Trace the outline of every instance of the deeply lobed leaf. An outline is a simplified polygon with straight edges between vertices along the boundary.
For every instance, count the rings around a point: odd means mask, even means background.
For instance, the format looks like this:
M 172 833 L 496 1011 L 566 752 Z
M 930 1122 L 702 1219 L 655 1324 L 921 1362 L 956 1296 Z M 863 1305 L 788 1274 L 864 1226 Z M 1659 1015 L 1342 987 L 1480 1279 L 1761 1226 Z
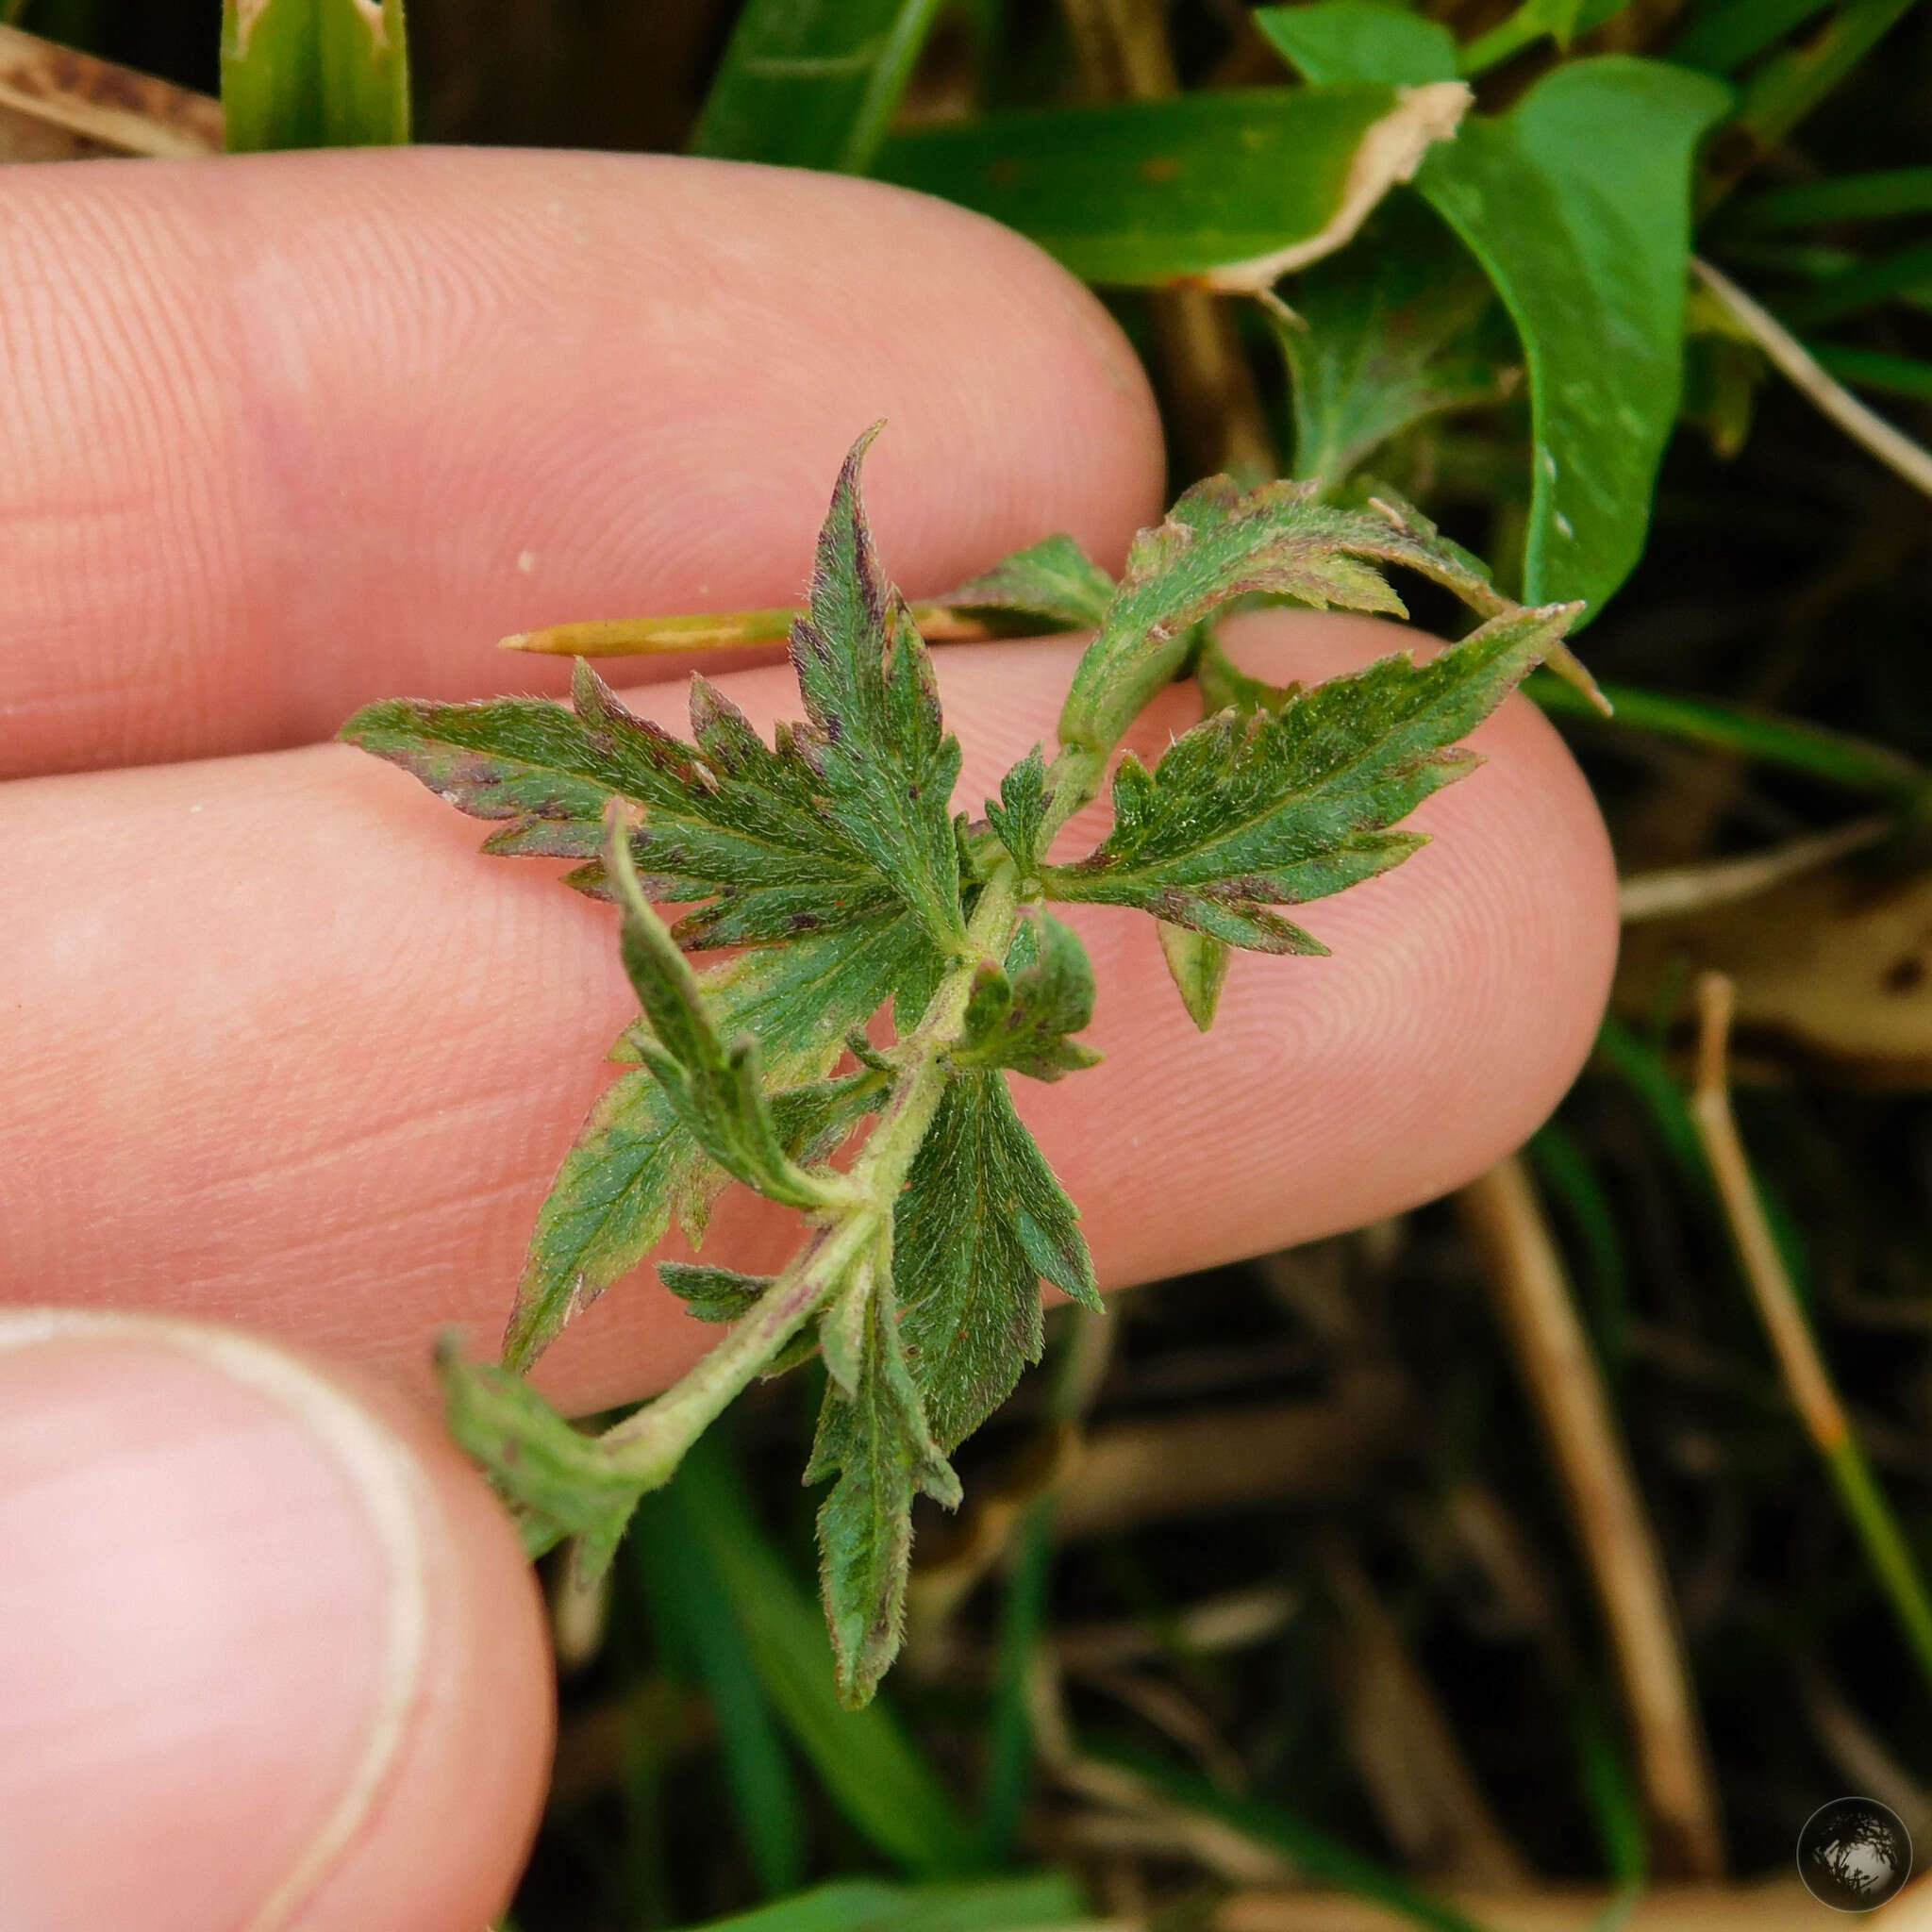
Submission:
M 1110 575 L 1090 558 L 1072 537 L 1059 533 L 1009 556 L 992 569 L 937 600 L 942 607 L 958 609 L 983 609 L 1037 616 L 1072 627 L 1089 627 L 1103 621 L 1116 586 Z
M 1293 697 L 1276 713 L 1219 713 L 1175 740 L 1152 774 L 1131 755 L 1122 760 L 1113 784 L 1115 824 L 1106 841 L 1086 858 L 1041 874 L 1050 897 L 1135 906 L 1170 924 L 1247 948 L 1276 953 L 1321 952 L 1320 942 L 1269 908 L 1321 898 L 1387 871 L 1424 843 L 1420 836 L 1391 830 L 1425 797 L 1473 768 L 1474 756 L 1451 748 L 1485 719 L 1560 637 L 1577 607 L 1556 606 L 1502 615 L 1422 667 L 1401 655 Z
M 1091 1024 L 1095 995 L 1091 965 L 1078 938 L 1060 922 L 1042 912 L 1023 921 L 1008 951 L 1004 971 L 987 965 L 970 995 L 962 1042 L 952 1056 L 955 1066 L 981 1068 L 1005 1067 L 1048 1083 L 1098 1063 L 1100 1055 L 1068 1037 Z
M 935 1440 L 904 1350 L 891 1280 L 882 1258 L 861 1270 L 824 1322 L 827 1365 L 839 1364 L 826 1390 L 806 1482 L 838 1477 L 818 1514 L 824 1592 L 842 1701 L 854 1706 L 866 1704 L 901 1646 L 911 1538 L 910 1510 L 915 1492 L 924 1492 L 951 1508 L 960 1500 L 958 1480 Z M 842 1345 L 831 1340 L 835 1323 L 850 1331 Z
M 1043 1336 L 1038 1282 L 1042 1276 L 1087 1307 L 1100 1306 L 1092 1268 L 1074 1208 L 1013 1108 L 1005 1074 L 974 1070 L 953 1078 L 910 1170 L 895 1218 L 895 1268 L 902 1286 L 904 1342 L 938 1442 L 950 1452 L 1008 1395 L 1024 1366 L 1040 1358 Z
M 765 1085 L 757 1036 L 741 1033 L 727 1048 L 708 1010 L 695 974 L 641 889 L 617 808 L 612 808 L 605 860 L 623 912 L 621 954 L 653 1035 L 641 1048 L 675 1115 L 718 1165 L 777 1203 L 802 1208 L 823 1208 L 831 1198 L 826 1182 L 800 1169 L 786 1150 Z
M 823 782 L 832 816 L 948 952 L 965 947 L 958 851 L 949 803 L 961 766 L 958 741 L 944 731 L 931 660 L 908 609 L 880 567 L 858 490 L 858 469 L 875 430 L 859 439 L 844 462 L 821 537 L 811 581 L 808 613 L 792 624 L 791 653 L 813 731 L 797 735 L 798 747 Z

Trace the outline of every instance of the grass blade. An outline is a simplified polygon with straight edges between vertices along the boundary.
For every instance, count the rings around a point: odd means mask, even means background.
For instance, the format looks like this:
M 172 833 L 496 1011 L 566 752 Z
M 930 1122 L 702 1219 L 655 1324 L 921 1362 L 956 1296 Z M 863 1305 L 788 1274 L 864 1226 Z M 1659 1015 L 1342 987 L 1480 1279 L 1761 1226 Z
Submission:
M 409 74 L 402 0 L 225 0 L 221 53 L 222 96 L 229 152 L 402 144 L 410 139 Z
M 688 1523 L 727 1591 L 771 1704 L 840 1809 L 875 1848 L 910 1874 L 935 1877 L 965 1874 L 979 1864 L 976 1840 L 928 1762 L 917 1752 L 882 1698 L 859 1711 L 846 1710 L 837 1699 L 831 1647 L 823 1614 L 761 1529 L 716 1431 L 705 1435 L 689 1454 L 675 1485 L 682 1493 Z
M 805 1881 L 807 1840 L 795 1778 L 781 1743 L 768 1698 L 726 1591 L 703 1554 L 703 1543 L 689 1521 L 688 1496 L 675 1486 L 646 1499 L 633 1522 L 632 1547 L 665 1649 L 687 1658 L 717 1718 L 726 1776 L 741 1833 L 762 1889 L 770 1897 L 791 1892 Z
M 937 12 L 939 0 L 751 0 L 738 23 L 693 140 L 692 151 L 699 155 L 851 173 L 864 173 L 874 157 Z

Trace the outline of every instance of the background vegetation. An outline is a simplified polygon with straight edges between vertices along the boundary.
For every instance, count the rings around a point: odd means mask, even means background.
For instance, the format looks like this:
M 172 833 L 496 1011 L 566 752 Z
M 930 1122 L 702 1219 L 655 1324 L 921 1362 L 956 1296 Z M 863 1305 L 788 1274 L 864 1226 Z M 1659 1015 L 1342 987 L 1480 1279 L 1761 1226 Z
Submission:
M 707 151 L 883 173 L 994 208 L 1095 277 L 1149 363 L 1169 419 L 1176 488 L 1211 470 L 1390 479 L 1526 595 L 1593 600 L 1580 651 L 1618 703 L 1613 721 L 1549 685 L 1614 828 L 1631 924 L 1614 1007 L 1591 1068 L 1525 1156 L 1452 1202 L 1339 1240 L 1118 1297 L 1105 1324 L 1065 1310 L 1047 1365 L 963 1456 L 965 1518 L 924 1524 L 908 1662 L 868 1712 L 840 1711 L 811 1580 L 810 1498 L 793 1483 L 817 1396 L 794 1378 L 752 1396 L 640 1517 L 608 1603 L 558 1603 L 565 1716 L 550 1817 L 516 1912 L 523 1932 L 676 1926 L 760 1907 L 758 1927 L 1201 1926 L 1795 1925 L 1819 1910 L 1793 1891 L 1681 1898 L 1672 1882 L 1787 1873 L 1798 1824 L 1843 1789 L 1881 1797 L 1932 1842 L 1932 460 L 1913 443 L 1932 395 L 1932 12 L 1903 0 L 1436 0 L 1407 17 L 1200 0 L 415 0 L 408 23 L 418 139 Z M 1402 83 L 1461 73 L 1477 116 L 1347 244 L 1279 284 L 1298 320 L 1174 285 L 1297 243 L 1333 213 L 1329 175 Z M 13 24 L 211 92 L 221 81 L 217 9 L 180 0 L 11 0 Z M 231 140 L 393 139 L 402 129 L 394 70 L 375 77 L 364 120 L 296 124 L 229 73 Z M 1736 1124 L 1718 1048 L 1724 998 L 1735 1000 Z

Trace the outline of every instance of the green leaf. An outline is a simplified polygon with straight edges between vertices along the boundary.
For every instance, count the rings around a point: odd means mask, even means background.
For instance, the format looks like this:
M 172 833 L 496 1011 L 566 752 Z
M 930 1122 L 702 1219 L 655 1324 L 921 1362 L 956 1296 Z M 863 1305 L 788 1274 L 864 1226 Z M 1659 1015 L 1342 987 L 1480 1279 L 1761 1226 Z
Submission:
M 1485 275 L 1439 218 L 1413 197 L 1397 193 L 1373 217 L 1359 246 L 1321 262 L 1296 280 L 1291 311 L 1271 307 L 1269 312 L 1292 374 L 1295 474 L 1329 491 L 1349 476 L 1385 441 L 1436 414 L 1499 402 L 1520 377 L 1514 347 Z M 1493 318 L 1503 341 L 1486 325 Z
M 836 1197 L 837 1184 L 800 1169 L 785 1150 L 764 1083 L 760 1051 L 755 1034 L 741 1033 L 727 1049 L 705 1003 L 697 977 L 641 890 L 618 809 L 612 807 L 605 860 L 623 912 L 621 955 L 654 1037 L 641 1049 L 677 1119 L 718 1165 L 777 1203 L 804 1209 L 826 1207 Z
M 439 1342 L 437 1358 L 450 1433 L 512 1507 L 529 1554 L 536 1557 L 570 1536 L 580 1538 L 576 1563 L 583 1581 L 594 1581 L 609 1564 L 642 1490 L 636 1478 L 614 1473 L 595 1439 L 577 1432 L 519 1376 L 494 1366 L 464 1360 L 457 1339 L 446 1336 Z
M 1255 9 L 1252 17 L 1257 26 L 1310 83 L 1319 86 L 1374 82 L 1400 86 L 1446 81 L 1457 76 L 1456 40 L 1447 28 L 1406 8 L 1371 0 L 1321 0 L 1306 7 L 1271 7 Z
M 221 42 L 221 87 L 226 148 L 231 152 L 400 144 L 410 139 L 408 60 L 402 0 L 225 0 Z
M 1408 177 L 1425 149 L 1453 133 L 1470 97 L 1462 83 L 1448 79 L 1406 92 L 1383 84 L 1188 93 L 1163 100 L 1003 114 L 893 139 L 882 149 L 877 171 L 891 180 L 974 208 L 1032 237 L 1077 275 L 1099 283 L 1158 286 L 1187 281 L 1237 290 L 1257 289 L 1344 244 L 1390 185 Z
M 1839 176 L 1775 189 L 1755 196 L 1732 211 L 1725 220 L 1750 231 L 1775 230 L 1835 222 L 1874 220 L 1932 211 L 1932 167 L 1917 167 Z
M 1114 827 L 1088 858 L 1042 874 L 1049 897 L 1136 906 L 1166 922 L 1251 949 L 1280 953 L 1323 953 L 1320 942 L 1267 908 L 1301 904 L 1345 889 L 1395 866 L 1425 841 L 1391 829 L 1428 795 L 1474 768 L 1474 755 L 1451 748 L 1493 710 L 1544 655 L 1575 615 L 1574 606 L 1524 609 L 1498 617 L 1421 667 L 1403 654 L 1329 682 L 1244 724 L 1228 712 L 1205 721 L 1174 742 L 1152 774 L 1129 754 L 1113 780 Z
M 673 1109 L 665 1091 L 648 1071 L 623 1074 L 600 1096 L 539 1214 L 505 1344 L 506 1366 L 526 1369 L 576 1312 L 640 1262 L 665 1234 L 675 1208 L 693 1241 L 702 1234 L 706 1205 L 724 1177 Z M 704 998 L 722 1034 L 758 1039 L 769 1077 L 813 1086 L 844 1051 L 846 1030 L 870 1017 L 897 993 L 921 1012 L 941 965 L 909 915 L 890 912 L 849 929 L 804 934 L 787 945 L 749 951 L 699 975 Z M 804 1158 L 823 1093 L 798 1102 L 780 1090 L 771 1103 L 791 1145 Z M 641 1059 L 649 1030 L 641 1022 L 621 1039 L 614 1057 Z
M 1181 926 L 1158 921 L 1157 933 L 1166 963 L 1188 1014 L 1200 1031 L 1207 1032 L 1212 1025 L 1230 960 L 1230 948 L 1224 941 Z
M 1835 0 L 1722 0 L 1703 10 L 1671 49 L 1671 59 L 1682 65 L 1720 73 L 1733 72 L 1807 21 L 1833 5 Z
M 851 1708 L 868 1704 L 901 1645 L 911 1540 L 910 1509 L 916 1491 L 954 1508 L 960 1499 L 959 1481 L 932 1436 L 919 1390 L 906 1360 L 890 1274 L 875 1265 L 844 1291 L 858 1309 L 851 1354 L 828 1383 L 805 1481 L 837 1478 L 817 1517 L 824 1592 L 841 1699 Z M 832 1343 L 837 1308 L 821 1330 L 829 1369 L 841 1352 Z
M 1113 579 L 1088 557 L 1073 538 L 1060 533 L 1010 556 L 989 572 L 934 601 L 947 608 L 992 610 L 1044 617 L 1070 627 L 1085 627 L 1100 623 L 1114 590 Z
M 749 943 L 861 922 L 895 904 L 892 887 L 824 808 L 821 782 L 783 726 L 774 750 L 766 747 L 739 708 L 701 676 L 691 679 L 691 716 L 694 746 L 629 712 L 588 663 L 578 660 L 573 681 L 575 713 L 546 700 L 507 698 L 462 705 L 391 699 L 364 708 L 343 726 L 341 737 L 399 765 L 470 816 L 508 822 L 483 847 L 491 854 L 588 859 L 566 882 L 604 897 L 609 892 L 601 858 L 605 814 L 613 797 L 642 807 L 644 823 L 631 832 L 631 852 L 652 895 L 696 906 L 675 928 L 681 944 L 695 947 Z
M 842 1707 L 836 1694 L 825 1618 L 758 1523 L 716 1431 L 695 1443 L 667 1492 L 681 1499 L 688 1533 L 722 1576 L 774 1709 L 820 1777 L 831 1801 L 864 1839 L 896 1865 L 918 1876 L 938 1877 L 972 1870 L 977 1861 L 974 1839 L 932 1767 L 918 1751 L 882 1697 L 859 1712 Z
M 790 1893 L 804 1881 L 808 1859 L 807 1826 L 796 1771 L 723 1580 L 685 1524 L 683 1497 L 669 1490 L 643 1498 L 632 1534 L 633 1569 L 648 1598 L 658 1648 L 668 1671 L 695 1677 L 716 1720 L 722 1757 L 739 1829 L 765 1894 Z
M 866 171 L 888 126 L 938 9 L 938 0 L 751 0 L 741 13 L 692 142 L 692 152 L 705 156 L 851 173 Z
M 1243 493 L 1226 477 L 1214 477 L 1195 485 L 1178 498 L 1162 525 L 1141 533 L 1130 551 L 1125 575 L 1098 635 L 1084 655 L 1062 710 L 1059 730 L 1062 742 L 1106 753 L 1158 690 L 1176 674 L 1195 645 L 1190 631 L 1232 597 L 1257 592 L 1293 596 L 1306 604 L 1406 616 L 1406 607 L 1374 568 L 1377 563 L 1402 564 L 1442 583 L 1484 617 L 1515 608 L 1493 589 L 1477 559 L 1441 538 L 1431 524 L 1398 499 L 1376 497 L 1366 510 L 1321 503 L 1313 484 L 1275 482 Z M 1588 689 L 1588 676 L 1563 650 L 1559 657 Z
M 1457 60 L 1460 73 L 1471 77 L 1487 73 L 1524 48 L 1546 37 L 1554 40 L 1558 49 L 1566 54 L 1586 12 L 1587 0 L 1524 0 L 1515 12 L 1467 46 Z
M 1675 416 L 1680 389 L 1691 157 L 1703 133 L 1726 112 L 1730 97 L 1722 84 L 1659 63 L 1615 56 L 1564 63 L 1545 76 L 1506 117 L 1472 120 L 1447 162 L 1420 170 L 1416 184 L 1483 264 L 1516 323 L 1528 363 L 1534 447 L 1531 512 L 1524 563 L 1524 596 L 1533 603 L 1583 599 L 1594 614 L 1641 555 L 1656 474 Z
M 948 1453 L 1007 1398 L 1025 1365 L 1039 1360 L 1044 1341 L 1038 1283 L 1042 1275 L 1087 1307 L 1100 1307 L 1092 1269 L 1075 1210 L 1014 1110 L 1003 1073 L 970 1071 L 952 1079 L 909 1173 L 895 1218 L 895 1266 L 904 1309 L 902 1335 L 937 1442 Z
M 988 822 L 1023 874 L 1030 874 L 1045 856 L 1041 848 L 1047 801 L 1044 760 L 1041 748 L 1038 744 L 1002 779 L 1000 802 L 987 801 Z
M 1073 1880 L 1058 1872 L 934 1886 L 906 1887 L 870 1879 L 837 1880 L 789 1899 L 728 1920 L 712 1922 L 703 1932 L 1033 1932 L 1033 1927 L 1070 1932 L 1086 1919 L 1086 1905 Z
M 944 731 L 931 660 L 908 610 L 880 568 L 859 495 L 859 468 L 875 430 L 861 438 L 845 460 L 818 544 L 808 614 L 793 623 L 791 650 L 812 730 L 798 732 L 798 748 L 824 783 L 832 815 L 947 952 L 964 950 L 958 848 L 949 807 L 961 758 L 958 741 Z
M 686 1303 L 689 1313 L 702 1321 L 720 1324 L 733 1323 L 748 1313 L 777 1277 L 747 1274 L 724 1266 L 666 1261 L 658 1264 L 658 1272 L 663 1286 Z
M 1094 999 L 1094 974 L 1083 945 L 1068 926 L 1043 912 L 1022 921 L 1006 958 L 1004 974 L 990 972 L 985 983 L 991 997 L 981 997 L 977 982 L 969 1003 L 962 1043 L 951 1056 L 957 1067 L 1008 1068 L 1047 1083 L 1099 1063 L 1100 1054 L 1068 1037 L 1091 1024 Z
M 1607 57 L 1567 62 L 1548 74 L 1504 117 L 1470 117 L 1452 144 L 1430 153 L 1414 182 L 1482 264 L 1514 319 L 1528 362 L 1534 442 L 1531 516 L 1524 562 L 1525 595 L 1534 603 L 1581 598 L 1595 610 L 1624 579 L 1641 551 L 1657 469 L 1677 410 L 1689 251 L 1690 159 L 1700 137 L 1730 106 L 1729 91 L 1713 79 L 1652 60 Z M 1315 85 L 1355 78 L 1340 36 L 1317 44 L 1300 25 L 1305 9 L 1262 8 L 1253 18 Z M 1423 36 L 1410 35 L 1418 80 L 1432 73 L 1440 51 L 1424 58 Z M 1377 42 L 1377 72 L 1385 68 L 1388 42 Z

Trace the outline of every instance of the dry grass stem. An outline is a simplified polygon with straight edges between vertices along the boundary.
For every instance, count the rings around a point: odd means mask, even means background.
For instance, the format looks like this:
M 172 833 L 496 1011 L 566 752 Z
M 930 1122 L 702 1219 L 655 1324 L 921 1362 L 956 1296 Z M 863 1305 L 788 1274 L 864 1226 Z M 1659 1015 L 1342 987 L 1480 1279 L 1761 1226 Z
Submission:
M 0 162 L 75 159 L 113 156 L 185 158 L 221 153 L 223 146 L 223 114 L 218 101 L 6 25 L 0 25 Z
M 1749 899 L 1783 882 L 1879 843 L 1896 826 L 1893 819 L 1874 814 L 1824 833 L 1794 840 L 1766 852 L 1686 867 L 1662 869 L 1628 876 L 1620 882 L 1619 896 L 1621 918 L 1625 924 L 1695 912 Z
M 1444 1883 L 1485 1891 L 1516 1891 L 1529 1886 L 1530 1871 L 1497 1822 L 1431 1685 L 1415 1664 L 1396 1623 L 1354 1556 L 1335 1539 L 1326 1539 L 1320 1551 L 1322 1579 L 1339 1615 L 1333 1636 L 1336 1688 L 1341 1704 L 1341 1726 L 1350 1756 L 1389 1837 L 1409 1868 Z
M 1807 350 L 1766 310 L 1707 261 L 1693 257 L 1691 270 L 1753 338 L 1769 360 L 1831 421 L 1869 453 L 1920 491 L 1932 495 L 1932 454 L 1865 406 L 1819 364 Z
M 1619 1901 L 1602 1890 L 1555 1890 L 1528 1895 L 1457 1895 L 1451 1901 L 1487 1932 L 1592 1932 L 1603 1924 L 1621 1924 L 1624 1932 L 1821 1932 L 1824 1910 L 1796 1882 L 1781 1879 L 1774 1883 L 1736 1888 L 1664 1887 L 1643 1894 L 1625 1920 L 1608 1916 Z M 1277 1894 L 1252 1893 L 1228 1900 L 1212 1922 L 1214 1932 L 1412 1932 L 1412 1923 L 1370 1900 L 1341 1894 L 1290 1892 Z M 1886 1932 L 1927 1932 L 1932 1924 L 1907 1925 L 1896 1905 L 1889 1909 Z
M 1466 1222 L 1488 1259 L 1495 1305 L 1555 1457 L 1610 1640 L 1656 1843 L 1657 1868 L 1671 1876 L 1711 1878 L 1722 1871 L 1723 1854 L 1717 1797 L 1662 1562 L 1552 1238 L 1522 1161 L 1512 1156 L 1465 1189 L 1460 1199 Z

